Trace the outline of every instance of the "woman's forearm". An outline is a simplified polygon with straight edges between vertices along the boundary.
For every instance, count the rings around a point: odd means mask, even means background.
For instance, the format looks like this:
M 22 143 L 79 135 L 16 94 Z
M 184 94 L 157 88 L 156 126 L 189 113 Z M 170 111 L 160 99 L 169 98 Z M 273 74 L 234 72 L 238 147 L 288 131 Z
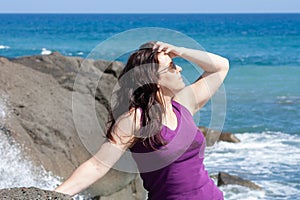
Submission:
M 153 49 L 157 49 L 158 52 L 165 51 L 165 53 L 169 54 L 172 58 L 178 56 L 183 58 L 196 64 L 200 67 L 206 72 L 211 73 L 217 72 L 230 69 L 229 68 L 229 60 L 221 56 L 211 53 L 199 50 L 182 47 L 175 46 L 170 44 L 158 41 L 153 47 Z
M 109 171 L 110 167 L 103 164 L 94 157 L 92 157 L 77 168 L 69 178 L 61 185 L 54 190 L 58 192 L 71 195 L 72 196 L 82 191 L 88 187 L 96 181 L 102 177 Z
M 101 147 L 97 153 L 91 158 L 79 166 L 73 173 L 65 182 L 55 189 L 56 192 L 64 193 L 66 194 L 73 195 L 77 194 L 85 189 L 91 185 L 106 174 L 109 170 L 119 159 L 123 155 L 125 148 L 123 144 L 114 144 L 108 141 L 101 145 Z
M 98 152 L 91 158 L 78 167 L 73 173 L 65 182 L 55 189 L 56 192 L 65 193 L 65 194 L 74 195 L 80 192 L 88 187 L 96 181 L 105 175 L 109 170 L 120 158 L 131 144 L 133 134 L 125 136 L 125 133 L 129 134 L 132 129 L 133 120 L 134 114 L 126 115 L 119 121 L 114 133 L 116 140 L 115 142 L 107 141 L 102 144 Z
M 213 72 L 217 72 L 223 70 L 228 70 L 229 66 L 229 63 L 227 59 L 221 56 L 211 53 L 199 50 L 192 49 L 181 47 L 179 47 L 178 54 L 179 52 L 179 56 L 198 65 L 200 67 L 206 72 L 213 73 Z

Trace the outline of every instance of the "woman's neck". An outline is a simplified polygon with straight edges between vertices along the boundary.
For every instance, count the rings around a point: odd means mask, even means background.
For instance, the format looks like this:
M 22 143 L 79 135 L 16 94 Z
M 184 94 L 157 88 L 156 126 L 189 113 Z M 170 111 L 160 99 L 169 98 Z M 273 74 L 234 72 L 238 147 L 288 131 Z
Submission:
M 163 107 L 165 112 L 164 115 L 169 116 L 167 115 L 172 115 L 173 113 L 172 102 L 173 96 L 169 95 L 165 95 L 161 92 L 158 92 L 157 94 L 157 98 L 159 102 L 160 102 Z
M 164 100 L 163 104 L 165 112 L 163 113 L 162 118 L 162 124 L 168 127 L 169 129 L 174 130 L 175 130 L 178 124 L 177 123 L 177 119 L 176 115 L 173 110 L 172 99 L 171 97 L 166 97 L 162 100 Z

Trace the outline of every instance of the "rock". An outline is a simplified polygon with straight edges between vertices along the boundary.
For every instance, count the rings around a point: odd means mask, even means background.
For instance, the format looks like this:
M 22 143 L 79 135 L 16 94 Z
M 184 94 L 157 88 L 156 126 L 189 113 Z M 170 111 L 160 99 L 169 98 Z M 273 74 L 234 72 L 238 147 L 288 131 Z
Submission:
M 72 200 L 72 197 L 68 195 L 63 194 L 52 191 L 45 190 L 33 187 L 28 188 L 22 187 L 24 188 L 17 188 L 1 189 L 0 192 L 0 199 L 15 200 Z
M 218 183 L 217 185 L 219 186 L 232 184 L 235 185 L 239 185 L 250 188 L 256 190 L 262 190 L 262 188 L 254 183 L 248 180 L 245 180 L 237 176 L 230 175 L 227 173 L 223 172 L 219 172 L 218 177 Z
M 63 56 L 58 53 L 53 53 L 50 55 L 43 55 L 24 57 L 10 60 L 6 58 L 0 57 L 0 95 L 4 95 L 8 97 L 8 102 L 7 106 L 10 112 L 8 119 L 4 122 L 0 121 L 0 128 L 7 130 L 11 137 L 23 147 L 24 154 L 38 166 L 42 165 L 47 171 L 51 171 L 55 175 L 66 178 L 70 176 L 74 169 L 91 156 L 91 152 L 83 143 L 78 132 L 78 128 L 86 130 L 88 126 L 91 131 L 84 134 L 94 144 L 92 153 L 101 145 L 104 140 L 103 133 L 95 126 L 88 123 L 92 120 L 89 109 L 91 105 L 86 104 L 86 99 L 92 98 L 96 99 L 95 103 L 98 120 L 101 127 L 105 125 L 105 121 L 108 113 L 109 99 L 113 84 L 116 79 L 115 75 L 119 73 L 121 65 L 103 61 L 84 60 L 87 68 L 84 72 L 86 76 L 81 77 L 80 87 L 74 88 L 73 84 L 80 66 L 81 58 Z M 136 174 L 121 172 L 112 169 L 100 180 L 91 186 L 88 191 L 94 196 L 98 195 L 105 196 L 112 194 L 128 186 L 135 179 Z M 75 93 L 82 94 L 81 105 L 86 112 L 81 112 L 81 118 L 88 124 L 75 127 L 72 109 L 73 100 L 71 96 Z M 99 83 L 94 81 L 99 74 L 103 75 Z M 96 89 L 96 97 L 93 93 L 93 89 Z
M 221 133 L 222 132 L 218 131 L 204 127 L 198 127 L 204 135 L 206 139 L 206 146 L 212 146 L 218 141 L 221 134 Z
M 137 178 L 131 182 L 128 186 L 117 192 L 113 194 L 108 196 L 102 196 L 97 198 L 100 200 L 118 200 L 125 199 L 126 196 L 126 200 L 145 200 L 147 199 L 147 195 L 146 191 L 143 187 L 141 178 L 139 177 L 141 176 L 137 176 Z
M 138 175 L 134 181 L 132 183 L 132 193 L 134 196 L 136 200 L 146 200 L 147 198 L 147 192 L 144 188 L 143 186 L 143 182 L 140 176 Z
M 240 138 L 239 140 L 234 134 L 230 133 L 222 133 L 220 136 L 219 141 L 224 141 L 234 143 L 238 143 L 240 142 Z
M 230 133 L 223 133 L 217 130 L 210 129 L 206 127 L 200 126 L 198 127 L 204 135 L 206 139 L 206 145 L 208 146 L 212 146 L 218 141 L 223 141 L 235 143 L 241 142 L 240 141 L 234 134 Z
M 11 59 L 12 62 L 21 64 L 43 73 L 51 75 L 63 87 L 71 91 L 76 90 L 82 93 L 90 93 L 103 105 L 108 109 L 110 108 L 110 99 L 111 93 L 116 82 L 116 78 L 121 72 L 123 64 L 119 62 L 113 62 L 98 60 L 93 60 L 85 59 L 78 57 L 70 57 L 64 56 L 58 53 L 59 52 L 55 52 L 49 55 L 40 55 L 23 57 Z M 82 85 L 86 88 L 78 87 L 74 87 L 74 83 L 76 78 L 78 79 L 78 74 L 82 74 L 85 79 L 81 79 L 80 85 Z M 97 91 L 94 95 L 93 90 Z

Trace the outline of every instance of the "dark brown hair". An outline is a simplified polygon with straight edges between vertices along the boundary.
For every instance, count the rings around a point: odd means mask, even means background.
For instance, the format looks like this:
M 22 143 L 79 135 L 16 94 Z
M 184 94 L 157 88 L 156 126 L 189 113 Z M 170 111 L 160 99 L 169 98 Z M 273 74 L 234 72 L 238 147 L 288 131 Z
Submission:
M 157 50 L 153 50 L 154 42 L 148 42 L 140 47 L 137 51 L 131 54 L 125 66 L 118 79 L 119 89 L 112 95 L 115 95 L 115 103 L 109 115 L 108 127 L 106 135 L 110 140 L 115 141 L 112 136 L 112 132 L 114 131 L 116 120 L 123 114 L 134 109 L 141 109 L 141 121 L 139 122 L 135 121 L 135 123 L 140 123 L 141 127 L 140 131 L 133 130 L 135 134 L 133 144 L 138 141 L 142 141 L 144 145 L 154 149 L 165 144 L 165 142 L 161 136 L 160 132 L 162 124 L 162 114 L 164 110 L 158 101 L 157 96 L 159 88 L 157 84 L 158 80 L 158 66 L 159 68 L 158 54 Z

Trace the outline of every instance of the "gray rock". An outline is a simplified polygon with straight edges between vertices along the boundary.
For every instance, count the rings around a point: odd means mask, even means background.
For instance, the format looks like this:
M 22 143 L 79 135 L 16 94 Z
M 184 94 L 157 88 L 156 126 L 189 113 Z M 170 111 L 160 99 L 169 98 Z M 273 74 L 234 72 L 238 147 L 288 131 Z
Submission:
M 137 176 L 135 180 L 134 180 L 126 187 L 119 191 L 113 194 L 108 196 L 102 196 L 97 198 L 100 200 L 118 200 L 125 199 L 126 196 L 126 200 L 146 200 L 147 198 L 147 194 L 144 188 L 143 189 L 142 181 L 140 177 L 141 176 Z
M 5 200 L 72 200 L 72 197 L 68 195 L 66 195 L 59 193 L 51 191 L 41 189 L 33 187 L 28 188 L 22 187 L 24 188 L 15 188 L 1 189 L 0 192 L 0 199 Z
M 212 146 L 218 141 L 224 141 L 226 142 L 237 143 L 241 141 L 233 134 L 231 133 L 224 133 L 217 130 L 207 128 L 207 127 L 200 126 L 198 127 L 204 135 L 206 139 L 206 145 L 208 146 Z
M 215 130 L 200 126 L 201 127 L 198 127 L 204 135 L 206 139 L 206 146 L 212 146 L 219 140 L 221 133 L 220 131 Z
M 103 133 L 95 126 L 88 123 L 93 119 L 88 111 L 91 103 L 86 101 L 86 99 L 94 98 L 96 107 L 97 119 L 101 127 L 104 126 L 108 111 L 110 94 L 114 85 L 115 77 L 120 71 L 120 64 L 113 64 L 109 62 L 88 60 L 84 62 L 86 69 L 79 73 L 80 78 L 79 87 L 73 88 L 74 81 L 78 75 L 78 71 L 80 67 L 81 58 L 68 57 L 56 53 L 46 56 L 34 56 L 26 57 L 10 60 L 0 56 L 0 95 L 8 96 L 10 115 L 8 119 L 0 125 L 7 130 L 12 138 L 23 146 L 23 153 L 29 158 L 38 166 L 42 165 L 47 171 L 51 171 L 56 175 L 66 178 L 70 176 L 74 169 L 91 156 L 104 140 Z M 87 190 L 94 196 L 98 195 L 105 196 L 112 194 L 128 186 L 135 179 L 136 174 L 121 172 L 112 169 L 100 180 Z M 72 95 L 75 93 L 82 94 L 82 98 L 78 99 L 86 112 L 81 113 L 81 117 L 88 124 L 75 127 L 72 109 Z M 94 144 L 93 150 L 89 149 L 84 145 L 77 129 L 88 129 L 93 131 L 85 133 Z M 100 82 L 95 81 L 95 77 L 99 78 L 99 74 L 102 75 Z M 94 90 L 98 91 L 95 97 Z
M 217 185 L 219 186 L 232 184 L 233 185 L 239 185 L 250 188 L 256 190 L 262 190 L 262 188 L 254 183 L 248 180 L 245 180 L 237 176 L 231 175 L 227 173 L 223 172 L 219 172 L 218 177 L 218 183 Z
M 227 133 L 222 133 L 220 136 L 219 141 L 224 141 L 234 143 L 239 143 L 240 141 L 241 140 L 234 135 L 235 134 L 229 133 L 225 132 Z
M 71 91 L 78 90 L 82 93 L 89 93 L 91 92 L 94 97 L 109 110 L 110 100 L 111 93 L 116 82 L 116 77 L 120 74 L 123 64 L 119 62 L 113 62 L 98 60 L 91 60 L 85 59 L 78 57 L 67 57 L 62 55 L 57 52 L 55 52 L 49 55 L 40 55 L 16 58 L 11 60 L 12 62 L 21 64 L 36 70 L 52 76 L 63 87 Z M 83 86 L 85 88 L 79 87 L 74 87 L 75 79 L 81 74 L 85 78 L 80 80 L 84 81 L 78 83 Z M 96 94 L 93 93 L 96 90 Z

